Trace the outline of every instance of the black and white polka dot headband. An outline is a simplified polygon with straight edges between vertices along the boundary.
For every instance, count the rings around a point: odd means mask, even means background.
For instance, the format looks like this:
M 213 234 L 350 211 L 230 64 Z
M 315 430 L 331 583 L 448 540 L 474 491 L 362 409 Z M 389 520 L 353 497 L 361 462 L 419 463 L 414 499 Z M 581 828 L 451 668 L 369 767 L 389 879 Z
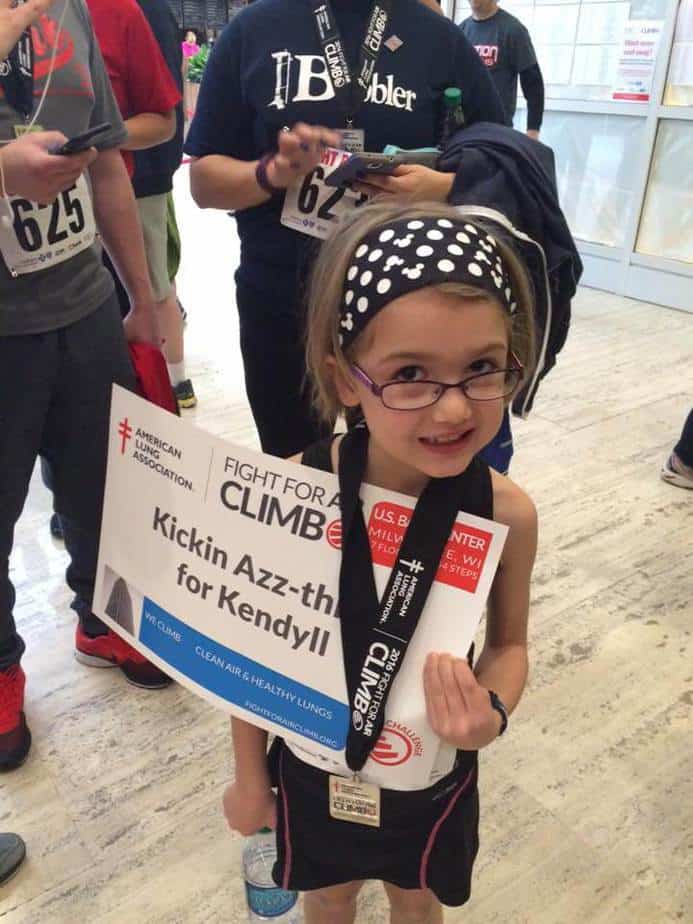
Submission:
M 508 274 L 494 237 L 467 220 L 454 221 L 447 218 L 424 217 L 417 219 L 403 219 L 379 228 L 363 239 L 357 248 L 347 272 L 340 310 L 340 343 L 345 350 L 356 338 L 375 315 L 388 303 L 409 292 L 448 281 L 465 283 L 486 291 L 501 301 L 511 315 L 517 308 Z

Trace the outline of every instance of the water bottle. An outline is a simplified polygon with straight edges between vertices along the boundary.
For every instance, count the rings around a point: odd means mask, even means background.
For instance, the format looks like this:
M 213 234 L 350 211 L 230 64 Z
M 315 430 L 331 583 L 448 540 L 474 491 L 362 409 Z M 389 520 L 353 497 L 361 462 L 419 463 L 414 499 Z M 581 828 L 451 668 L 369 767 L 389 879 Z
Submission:
M 445 90 L 443 96 L 443 116 L 440 146 L 443 150 L 451 138 L 464 124 L 464 115 L 462 107 L 462 94 L 460 89 L 456 87 L 450 87 Z
M 272 868 L 276 859 L 275 836 L 271 829 L 263 828 L 249 840 L 243 851 L 242 859 L 248 909 L 248 920 L 252 922 L 268 921 L 272 920 L 278 924 L 300 924 L 301 920 L 298 905 L 298 893 L 294 891 L 287 891 L 277 887 L 272 878 Z

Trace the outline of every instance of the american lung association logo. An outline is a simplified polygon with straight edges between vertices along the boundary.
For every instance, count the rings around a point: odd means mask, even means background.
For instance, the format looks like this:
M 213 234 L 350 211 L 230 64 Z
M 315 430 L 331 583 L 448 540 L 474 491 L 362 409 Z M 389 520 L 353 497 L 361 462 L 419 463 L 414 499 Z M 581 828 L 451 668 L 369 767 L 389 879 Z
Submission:
M 128 441 L 132 438 L 132 427 L 129 422 L 127 417 L 119 422 L 117 430 L 118 435 L 121 440 L 120 450 L 122 456 L 125 452 Z

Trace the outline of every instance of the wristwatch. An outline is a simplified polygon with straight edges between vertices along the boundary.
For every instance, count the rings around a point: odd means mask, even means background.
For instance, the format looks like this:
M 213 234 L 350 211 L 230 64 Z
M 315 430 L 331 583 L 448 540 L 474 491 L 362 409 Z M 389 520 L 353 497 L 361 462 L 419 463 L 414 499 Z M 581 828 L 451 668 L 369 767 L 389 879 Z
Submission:
M 256 181 L 263 190 L 273 196 L 279 196 L 287 191 L 283 188 L 277 187 L 272 184 L 267 174 L 267 167 L 269 163 L 274 157 L 274 153 L 267 153 L 259 161 L 256 167 L 255 174 Z
M 500 714 L 502 720 L 498 736 L 499 738 L 506 731 L 508 724 L 508 714 L 507 709 L 502 701 L 494 691 L 488 690 L 492 708 Z

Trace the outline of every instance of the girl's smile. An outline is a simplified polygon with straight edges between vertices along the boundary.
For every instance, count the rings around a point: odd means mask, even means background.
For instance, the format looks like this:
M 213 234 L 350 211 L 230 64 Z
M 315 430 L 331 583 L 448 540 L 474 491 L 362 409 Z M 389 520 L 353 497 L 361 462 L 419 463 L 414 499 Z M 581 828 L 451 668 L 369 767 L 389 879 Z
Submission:
M 360 404 L 371 434 L 367 480 L 406 493 L 418 494 L 430 477 L 454 476 L 464 471 L 475 454 L 492 440 L 501 424 L 505 400 L 473 400 L 459 387 L 449 387 L 436 399 L 439 389 L 422 383 L 456 384 L 473 376 L 508 367 L 509 345 L 507 318 L 501 306 L 489 297 L 466 297 L 429 287 L 403 295 L 382 309 L 365 330 L 362 343 L 357 343 L 355 360 L 364 376 L 337 377 L 340 395 L 347 406 Z M 430 388 L 432 401 L 428 406 L 412 408 L 424 387 Z M 377 387 L 389 386 L 378 397 L 363 379 L 370 379 Z

